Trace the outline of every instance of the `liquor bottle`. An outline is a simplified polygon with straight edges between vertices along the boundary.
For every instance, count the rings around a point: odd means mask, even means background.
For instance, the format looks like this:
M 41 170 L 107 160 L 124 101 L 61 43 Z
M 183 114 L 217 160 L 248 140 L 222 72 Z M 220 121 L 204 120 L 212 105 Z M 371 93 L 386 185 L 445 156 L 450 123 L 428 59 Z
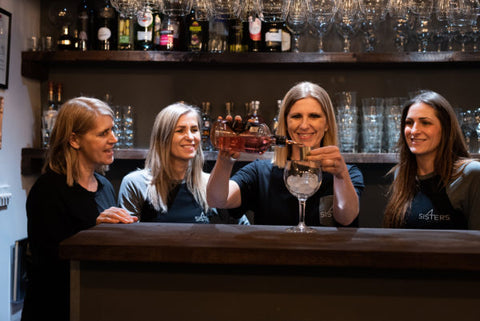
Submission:
M 154 19 L 153 26 L 153 46 L 154 50 L 160 50 L 161 34 L 161 30 L 163 17 L 161 12 L 157 9 L 153 9 L 153 21 Z
M 248 17 L 249 29 L 249 37 L 248 50 L 251 52 L 257 52 L 262 51 L 262 23 L 259 17 L 255 15 L 251 15 Z
M 197 17 L 195 10 L 191 10 L 193 11 L 187 16 L 188 25 L 187 36 L 187 46 L 188 50 L 196 52 L 201 51 L 208 51 L 208 44 L 209 24 L 208 20 L 202 20 Z
M 102 6 L 97 10 L 96 25 L 97 39 L 97 50 L 113 50 L 117 49 L 117 31 L 118 31 L 116 11 L 110 3 L 110 0 L 103 0 Z
M 150 50 L 154 49 L 153 44 L 153 40 L 154 18 L 152 9 L 147 3 L 142 9 L 137 12 L 136 30 L 136 34 L 135 49 L 138 50 Z
M 90 0 L 81 0 L 78 9 L 77 22 L 78 36 L 80 45 L 79 46 L 79 50 L 90 50 L 94 49 L 93 46 L 95 38 L 96 40 L 95 29 L 95 11 L 92 5 Z
M 63 104 L 63 87 L 62 83 L 57 83 L 56 86 L 56 98 L 55 105 L 57 110 L 59 110 Z
M 276 135 L 278 128 L 278 120 L 280 112 L 280 111 L 282 104 L 282 100 L 277 100 L 277 112 L 274 117 L 272 121 L 272 132 L 275 136 Z
M 231 19 L 228 21 L 229 27 L 228 38 L 228 42 L 229 52 L 246 52 L 248 49 L 248 45 L 245 44 L 243 33 L 243 26 L 241 21 L 237 19 Z
M 66 25 L 62 26 L 62 32 L 58 39 L 57 44 L 58 51 L 59 50 L 70 50 L 74 49 L 74 45 L 73 38 L 70 34 L 70 30 L 69 25 Z
M 118 50 L 134 50 L 134 22 L 132 17 L 126 16 L 122 14 L 119 14 L 118 19 Z
M 260 102 L 256 100 L 250 102 L 250 113 L 246 118 L 247 121 L 251 119 L 252 119 L 257 122 L 261 123 L 265 123 L 265 119 L 259 114 L 260 104 Z
M 208 44 L 209 52 L 216 53 L 223 53 L 228 51 L 228 38 L 229 32 L 228 21 L 220 17 L 216 17 L 209 20 L 209 40 Z
M 263 40 L 264 38 L 264 52 L 282 52 L 282 22 L 275 21 L 277 22 L 270 22 L 264 23 L 264 27 L 262 29 L 264 32 Z
M 159 50 L 168 51 L 182 51 L 184 46 L 183 45 L 183 38 L 181 34 L 182 28 L 182 17 L 174 15 L 165 15 L 162 24 L 160 32 L 160 43 Z
M 211 145 L 210 138 L 211 125 L 210 110 L 210 102 L 202 102 L 202 124 L 201 128 L 202 132 L 201 134 L 202 144 L 202 149 L 205 151 L 209 151 L 213 150 L 213 146 Z
M 226 150 L 238 152 L 242 152 L 263 154 L 265 152 L 273 145 L 278 146 L 283 146 L 295 144 L 300 145 L 284 136 L 272 135 L 269 128 L 265 123 L 261 123 L 251 119 L 246 122 L 245 128 L 242 132 L 238 133 L 234 131 L 229 123 L 220 118 L 213 124 L 211 132 L 211 141 L 214 147 L 218 150 Z
M 79 34 L 77 29 L 74 30 L 73 43 L 73 50 L 78 50 L 85 51 L 86 49 L 86 44 L 85 42 L 80 40 L 79 38 Z
M 54 92 L 54 85 L 53 81 L 49 81 L 47 85 L 48 89 L 47 96 L 47 103 L 45 107 L 42 112 L 42 148 L 48 148 L 50 141 L 51 133 L 55 123 L 57 116 L 58 112 L 57 107 L 55 103 Z

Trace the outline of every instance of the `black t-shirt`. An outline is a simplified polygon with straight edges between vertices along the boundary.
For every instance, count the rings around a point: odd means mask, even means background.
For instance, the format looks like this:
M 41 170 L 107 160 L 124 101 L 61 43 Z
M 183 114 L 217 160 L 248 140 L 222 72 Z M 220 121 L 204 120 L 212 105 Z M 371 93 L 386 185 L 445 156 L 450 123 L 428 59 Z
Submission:
M 270 160 L 257 160 L 248 164 L 235 173 L 232 179 L 239 185 L 241 192 L 242 204 L 237 212 L 245 212 L 249 209 L 255 213 L 254 219 L 256 224 L 265 225 L 294 225 L 298 224 L 299 218 L 299 206 L 298 199 L 289 192 L 285 185 L 283 178 L 283 169 L 273 165 Z M 319 189 L 313 196 L 309 197 L 306 203 L 306 210 L 305 221 L 308 226 L 340 226 L 333 218 L 333 175 L 324 172 L 322 183 Z M 347 165 L 351 179 L 359 198 L 364 187 L 363 177 L 359 169 L 353 165 Z M 351 226 L 358 226 L 358 220 L 355 220 Z
M 429 175 L 419 179 L 417 185 L 418 191 L 413 200 L 410 208 L 405 217 L 405 228 L 430 229 L 468 229 L 468 224 L 467 219 L 460 210 L 455 210 L 451 203 L 445 187 L 441 187 L 439 175 Z

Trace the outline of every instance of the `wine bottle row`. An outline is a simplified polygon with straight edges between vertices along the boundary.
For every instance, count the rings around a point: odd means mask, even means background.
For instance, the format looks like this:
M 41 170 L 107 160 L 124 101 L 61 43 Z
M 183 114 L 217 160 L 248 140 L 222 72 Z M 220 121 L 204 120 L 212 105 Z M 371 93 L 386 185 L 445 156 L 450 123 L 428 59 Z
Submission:
M 217 18 L 208 20 L 198 19 L 194 9 L 187 15 L 167 15 L 152 7 L 146 5 L 131 16 L 125 16 L 118 13 L 108 0 L 101 0 L 102 6 L 93 7 L 91 0 L 81 0 L 77 12 L 75 21 L 62 21 L 57 40 L 57 50 L 151 50 L 174 51 L 197 51 L 221 53 L 226 52 L 280 52 L 291 51 L 292 34 L 283 21 L 264 22 L 255 16 L 250 16 L 247 22 L 239 19 L 223 19 Z

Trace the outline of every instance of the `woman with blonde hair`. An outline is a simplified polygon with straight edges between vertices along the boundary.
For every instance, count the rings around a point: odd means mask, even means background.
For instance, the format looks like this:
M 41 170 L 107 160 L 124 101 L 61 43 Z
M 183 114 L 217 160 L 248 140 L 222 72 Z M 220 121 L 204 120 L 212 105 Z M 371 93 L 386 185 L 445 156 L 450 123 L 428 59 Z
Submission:
M 69 319 L 69 262 L 60 260 L 58 253 L 60 242 L 82 230 L 92 227 L 100 223 L 133 223 L 138 219 L 130 216 L 125 210 L 116 207 L 116 196 L 112 184 L 101 174 L 114 160 L 113 149 L 117 141 L 113 131 L 113 111 L 103 102 L 95 98 L 79 97 L 67 101 L 61 107 L 52 132 L 43 172 L 32 187 L 28 196 L 26 206 L 28 221 L 28 240 L 32 260 L 28 273 L 27 289 L 22 314 L 22 321 L 43 319 L 64 321 Z
M 359 198 L 364 186 L 362 174 L 356 166 L 346 164 L 337 146 L 337 131 L 334 110 L 328 93 L 321 87 L 310 82 L 301 82 L 290 89 L 284 97 L 279 113 L 277 135 L 283 135 L 312 149 L 307 159 L 321 161 L 323 179 L 319 190 L 307 200 L 305 222 L 311 226 L 345 226 L 356 225 L 359 211 Z M 239 208 L 238 212 L 254 211 L 254 224 L 277 225 L 296 225 L 298 221 L 298 200 L 287 189 L 283 181 L 283 170 L 287 160 L 291 157 L 289 149 L 276 147 L 273 160 L 255 160 L 238 171 L 230 178 L 232 167 L 239 153 L 221 150 L 207 186 L 207 198 L 210 206 L 221 208 Z
M 401 134 L 399 140 L 399 162 L 391 171 L 395 176 L 389 192 L 389 200 L 386 207 L 384 219 L 384 226 L 398 228 L 440 229 L 480 229 L 480 162 L 471 159 L 464 140 L 462 132 L 453 109 L 449 102 L 438 93 L 431 91 L 423 91 L 407 103 L 403 109 L 401 123 Z
M 208 206 L 206 199 L 206 186 L 209 175 L 203 171 L 204 158 L 201 148 L 201 134 L 200 130 L 201 118 L 198 108 L 182 103 L 176 103 L 166 107 L 158 113 L 152 130 L 149 149 L 144 169 L 134 171 L 123 178 L 119 193 L 119 205 L 127 210 L 132 214 L 139 217 L 142 222 L 209 223 L 216 211 Z

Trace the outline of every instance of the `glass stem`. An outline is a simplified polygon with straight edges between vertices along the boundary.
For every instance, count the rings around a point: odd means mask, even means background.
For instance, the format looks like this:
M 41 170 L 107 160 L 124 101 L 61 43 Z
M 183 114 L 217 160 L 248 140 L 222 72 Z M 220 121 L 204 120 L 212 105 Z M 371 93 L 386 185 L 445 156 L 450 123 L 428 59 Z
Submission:
M 305 229 L 305 210 L 306 200 L 304 199 L 299 199 L 299 222 L 298 226 L 301 230 Z

